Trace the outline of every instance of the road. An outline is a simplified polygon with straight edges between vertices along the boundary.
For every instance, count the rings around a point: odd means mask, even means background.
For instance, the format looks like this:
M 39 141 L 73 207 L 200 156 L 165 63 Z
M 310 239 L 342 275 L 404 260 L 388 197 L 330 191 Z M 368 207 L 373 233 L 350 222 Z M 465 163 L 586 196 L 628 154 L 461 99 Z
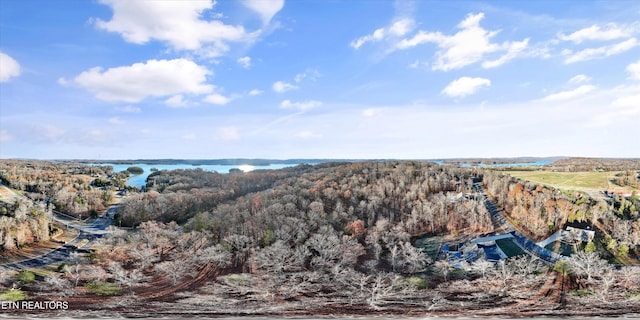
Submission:
M 485 206 L 489 212 L 496 231 L 500 230 L 513 236 L 513 242 L 522 248 L 526 252 L 539 258 L 544 262 L 550 265 L 554 265 L 559 260 L 565 258 L 565 257 L 558 254 L 538 245 L 533 241 L 522 234 L 506 219 L 501 210 L 499 210 L 495 204 L 487 197 L 481 185 L 475 181 L 474 186 L 476 192 L 483 195 Z
M 72 228 L 79 230 L 80 234 L 73 240 L 61 247 L 48 253 L 35 258 L 24 260 L 19 262 L 0 265 L 6 269 L 15 270 L 22 270 L 32 268 L 40 268 L 48 265 L 60 263 L 69 260 L 71 252 L 80 247 L 90 247 L 92 241 L 109 233 L 106 229 L 111 223 L 118 206 L 117 204 L 110 207 L 98 218 L 89 225 L 85 225 L 62 218 L 58 215 L 54 215 L 54 220 Z

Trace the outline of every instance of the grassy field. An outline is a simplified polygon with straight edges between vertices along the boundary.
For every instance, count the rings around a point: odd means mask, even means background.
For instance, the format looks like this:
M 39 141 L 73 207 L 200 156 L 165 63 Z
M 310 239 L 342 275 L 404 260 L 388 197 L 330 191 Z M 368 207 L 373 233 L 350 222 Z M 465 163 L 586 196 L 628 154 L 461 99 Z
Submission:
M 563 190 L 574 190 L 587 192 L 591 193 L 606 190 L 630 190 L 633 188 L 627 187 L 622 187 L 611 182 L 619 172 L 614 171 L 608 172 L 599 172 L 595 171 L 581 172 L 561 172 L 539 171 L 506 171 L 506 173 L 518 178 L 529 181 L 549 186 Z

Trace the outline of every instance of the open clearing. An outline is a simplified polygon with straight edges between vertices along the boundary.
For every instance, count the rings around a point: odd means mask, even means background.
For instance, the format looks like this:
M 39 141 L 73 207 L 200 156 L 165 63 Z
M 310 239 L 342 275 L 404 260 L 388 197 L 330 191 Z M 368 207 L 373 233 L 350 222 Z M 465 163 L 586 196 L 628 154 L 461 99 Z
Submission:
M 606 190 L 632 190 L 632 187 L 623 187 L 611 182 L 619 171 L 615 171 L 601 172 L 597 171 L 579 172 L 562 172 L 540 171 L 505 171 L 510 175 L 521 179 L 549 186 L 563 190 L 574 190 L 586 192 L 593 194 Z

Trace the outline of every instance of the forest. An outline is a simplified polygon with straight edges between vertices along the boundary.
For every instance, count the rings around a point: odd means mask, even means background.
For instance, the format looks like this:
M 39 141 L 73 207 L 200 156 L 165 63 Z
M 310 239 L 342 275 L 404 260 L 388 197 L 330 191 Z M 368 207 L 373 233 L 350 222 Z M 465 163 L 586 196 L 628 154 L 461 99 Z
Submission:
M 591 311 L 612 313 L 618 307 L 640 311 L 640 268 L 632 265 L 617 269 L 607 262 L 625 256 L 637 259 L 640 234 L 637 198 L 614 198 L 608 201 L 563 192 L 510 177 L 501 172 L 488 169 L 442 165 L 421 161 L 377 161 L 373 162 L 331 162 L 280 169 L 223 174 L 196 169 L 153 172 L 148 178 L 144 193 L 133 191 L 120 202 L 113 225 L 134 229 L 113 228 L 113 234 L 94 241 L 90 255 L 71 254 L 70 260 L 45 275 L 43 280 L 23 284 L 23 289 L 42 298 L 64 294 L 74 308 L 86 309 L 87 300 L 105 309 L 120 310 L 133 306 L 169 312 L 188 305 L 206 314 L 355 314 L 385 312 L 408 314 L 467 312 L 511 315 L 516 314 L 580 314 L 587 302 Z M 524 235 L 538 241 L 573 223 L 589 223 L 600 232 L 593 247 L 551 266 L 528 254 L 494 262 L 481 257 L 459 265 L 453 263 L 436 248 L 432 253 L 420 244 L 431 240 L 442 245 L 493 233 L 495 225 L 484 201 L 495 202 Z M 107 167 L 47 163 L 23 165 L 3 166 L 3 183 L 28 194 L 44 189 L 44 196 L 29 196 L 44 206 L 48 195 L 54 207 L 69 209 L 63 189 L 68 188 L 87 205 L 101 199 L 102 209 L 112 200 L 99 196 L 123 179 Z M 487 201 L 473 187 L 480 182 L 489 197 Z M 75 212 L 100 211 L 99 207 L 86 205 Z M 3 272 L 0 286 L 9 286 L 8 272 Z M 55 174 L 45 174 L 39 180 L 35 177 L 50 170 Z

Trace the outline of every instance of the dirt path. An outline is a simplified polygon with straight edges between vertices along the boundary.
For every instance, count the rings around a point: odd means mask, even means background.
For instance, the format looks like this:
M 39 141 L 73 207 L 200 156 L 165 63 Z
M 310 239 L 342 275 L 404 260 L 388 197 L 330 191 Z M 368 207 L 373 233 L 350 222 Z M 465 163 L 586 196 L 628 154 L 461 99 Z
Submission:
M 196 276 L 190 279 L 184 279 L 176 285 L 171 284 L 168 278 L 164 277 L 159 278 L 146 286 L 135 289 L 133 290 L 138 298 L 143 300 L 164 301 L 166 302 L 175 300 L 173 294 L 181 291 L 190 290 L 194 290 L 202 286 L 206 283 L 213 280 L 221 273 L 220 270 L 209 265 L 207 265 L 201 269 Z

